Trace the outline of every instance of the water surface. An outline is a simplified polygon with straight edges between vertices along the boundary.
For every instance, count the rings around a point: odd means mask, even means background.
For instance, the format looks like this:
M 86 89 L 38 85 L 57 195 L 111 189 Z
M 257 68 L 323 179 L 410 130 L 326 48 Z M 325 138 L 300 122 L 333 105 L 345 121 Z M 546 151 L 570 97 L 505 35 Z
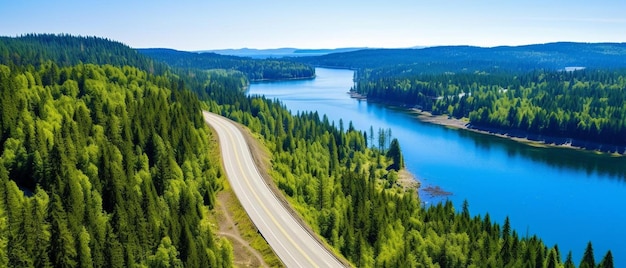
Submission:
M 510 217 L 512 226 L 521 236 L 537 234 L 549 247 L 557 243 L 564 259 L 570 249 L 573 253 L 574 262 L 578 264 L 588 241 L 593 241 L 596 261 L 600 261 L 608 249 L 612 251 L 617 268 L 626 263 L 626 215 L 623 211 L 626 206 L 626 158 L 569 149 L 534 147 L 505 139 L 421 122 L 412 114 L 401 109 L 388 108 L 379 104 L 351 99 L 346 93 L 353 85 L 353 71 L 317 68 L 317 79 L 311 80 L 251 84 L 248 94 L 280 99 L 294 114 L 299 111 L 317 111 L 337 123 L 342 118 L 346 127 L 350 120 L 358 130 L 368 131 L 371 125 L 376 132 L 379 128 L 391 128 L 393 137 L 399 140 L 403 151 L 407 169 L 417 176 L 423 187 L 436 186 L 453 193 L 449 198 L 459 210 L 465 198 L 469 201 L 470 211 L 475 215 L 489 213 L 492 219 L 502 223 L 506 215 Z M 422 200 L 433 203 L 441 200 L 427 198 L 422 193 Z

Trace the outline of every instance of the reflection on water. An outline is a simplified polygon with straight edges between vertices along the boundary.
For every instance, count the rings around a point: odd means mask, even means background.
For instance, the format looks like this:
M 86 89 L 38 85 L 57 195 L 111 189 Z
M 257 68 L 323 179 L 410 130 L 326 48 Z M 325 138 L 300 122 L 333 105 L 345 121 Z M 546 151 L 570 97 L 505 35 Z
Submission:
M 466 130 L 459 131 L 460 136 L 467 138 L 473 141 L 477 149 L 484 150 L 490 150 L 492 146 L 500 149 L 504 149 L 509 157 L 514 157 L 521 156 L 536 162 L 540 162 L 552 167 L 562 169 L 571 169 L 584 172 L 588 175 L 595 174 L 604 175 L 610 178 L 619 179 L 626 182 L 626 157 L 567 148 L 551 147 L 547 148 L 540 145 L 531 145 L 498 137 L 494 137 Z

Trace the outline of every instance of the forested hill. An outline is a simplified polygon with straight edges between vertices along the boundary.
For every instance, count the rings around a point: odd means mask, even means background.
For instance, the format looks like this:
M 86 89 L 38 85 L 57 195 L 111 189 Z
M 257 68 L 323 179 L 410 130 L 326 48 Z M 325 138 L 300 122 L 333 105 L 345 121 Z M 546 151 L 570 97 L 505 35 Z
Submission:
M 128 63 L 150 63 L 142 56 L 118 43 L 98 38 L 58 37 L 44 35 L 31 40 L 4 38 L 0 40 L 4 61 L 0 65 L 0 267 L 183 267 L 230 267 L 233 259 L 232 247 L 228 241 L 213 235 L 209 215 L 222 179 L 216 146 L 201 116 L 200 103 L 196 95 L 186 90 L 185 82 L 170 74 L 154 75 L 132 66 L 82 64 L 86 61 L 123 65 L 125 56 L 134 57 Z M 205 90 L 225 88 L 214 83 L 206 86 Z
M 270 59 L 255 59 L 242 57 L 222 55 L 211 53 L 200 53 L 179 51 L 170 49 L 137 49 L 140 53 L 165 62 L 174 67 L 182 68 L 209 69 L 217 69 L 236 70 L 243 73 L 252 81 L 274 80 L 297 79 L 311 78 L 315 76 L 314 68 L 308 65 L 284 60 Z
M 53 61 L 58 67 L 70 66 L 82 63 L 101 64 L 109 64 L 119 67 L 128 66 L 132 66 L 148 72 L 152 74 L 161 74 L 170 67 L 162 63 L 159 63 L 141 54 L 126 45 L 119 42 L 97 37 L 86 37 L 67 35 L 43 34 L 30 34 L 17 37 L 0 37 L 0 64 L 11 66 L 37 66 L 46 61 Z
M 520 46 L 505 46 L 489 48 L 466 46 L 444 46 L 419 49 L 373 49 L 342 53 L 336 53 L 315 57 L 292 58 L 292 60 L 320 66 L 325 66 L 358 69 L 370 68 L 400 68 L 407 74 L 485 71 L 489 72 L 506 71 L 518 71 L 525 72 L 538 69 L 560 70 L 568 67 L 611 68 L 624 65 L 626 61 L 626 43 L 579 43 L 561 42 L 555 43 Z
M 46 64 L 50 70 L 46 74 L 54 76 L 59 74 L 59 67 L 66 67 L 81 64 L 112 65 L 117 67 L 132 66 L 153 75 L 168 75 L 168 79 L 175 79 L 179 88 L 187 88 L 197 93 L 201 98 L 205 98 L 215 90 L 222 91 L 227 88 L 240 91 L 248 85 L 248 80 L 239 71 L 221 70 L 204 70 L 189 68 L 175 68 L 165 63 L 145 55 L 122 43 L 99 37 L 87 37 L 67 35 L 43 34 L 29 34 L 18 37 L 0 37 L 0 64 L 6 65 L 12 68 L 23 70 L 30 68 L 35 68 Z M 290 64 L 296 66 L 301 64 Z

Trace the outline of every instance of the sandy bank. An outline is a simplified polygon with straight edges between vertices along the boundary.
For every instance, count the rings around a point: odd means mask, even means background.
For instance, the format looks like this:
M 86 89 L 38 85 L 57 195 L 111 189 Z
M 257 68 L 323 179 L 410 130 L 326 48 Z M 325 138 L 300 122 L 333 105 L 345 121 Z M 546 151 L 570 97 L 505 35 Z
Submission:
M 493 128 L 484 128 L 472 126 L 467 119 L 462 119 L 452 118 L 447 115 L 432 115 L 431 113 L 415 109 L 410 109 L 411 112 L 416 114 L 416 116 L 420 121 L 449 127 L 458 129 L 462 129 L 478 133 L 495 136 L 508 139 L 538 147 L 554 147 L 594 151 L 600 153 L 606 153 L 618 156 L 622 156 L 626 155 L 626 147 L 579 140 L 576 139 L 530 134 L 526 132 L 517 130 L 509 130 Z

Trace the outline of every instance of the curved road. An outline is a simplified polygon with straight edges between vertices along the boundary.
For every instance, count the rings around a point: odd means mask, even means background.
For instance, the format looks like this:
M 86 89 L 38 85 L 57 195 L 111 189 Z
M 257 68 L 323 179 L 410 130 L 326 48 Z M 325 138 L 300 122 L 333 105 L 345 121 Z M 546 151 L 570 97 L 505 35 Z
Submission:
M 214 128 L 218 135 L 225 169 L 230 183 L 236 195 L 249 216 L 260 232 L 284 264 L 288 267 L 345 267 L 329 251 L 307 232 L 289 212 L 277 198 L 266 184 L 257 169 L 247 144 L 240 130 L 230 121 L 220 116 L 203 111 L 205 121 Z

